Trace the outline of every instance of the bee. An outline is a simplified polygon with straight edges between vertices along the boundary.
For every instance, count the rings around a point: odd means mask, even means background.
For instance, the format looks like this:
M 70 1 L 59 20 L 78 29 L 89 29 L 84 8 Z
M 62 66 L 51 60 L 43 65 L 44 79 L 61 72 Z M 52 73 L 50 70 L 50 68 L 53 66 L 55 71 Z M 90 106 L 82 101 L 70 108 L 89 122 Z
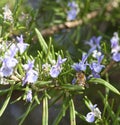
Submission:
M 77 72 L 76 75 L 76 83 L 79 84 L 79 85 L 85 87 L 83 86 L 87 86 L 86 81 L 86 77 L 84 73 L 82 72 Z

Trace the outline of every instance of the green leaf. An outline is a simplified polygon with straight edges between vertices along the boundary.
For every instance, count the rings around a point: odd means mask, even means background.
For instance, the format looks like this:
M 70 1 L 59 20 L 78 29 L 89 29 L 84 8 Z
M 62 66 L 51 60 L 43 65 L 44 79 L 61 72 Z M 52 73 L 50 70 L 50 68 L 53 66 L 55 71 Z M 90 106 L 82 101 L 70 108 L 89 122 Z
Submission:
M 75 113 L 75 109 L 73 100 L 71 98 L 70 103 L 70 119 L 71 125 L 76 125 L 76 120 Z
M 52 83 L 52 81 L 39 81 L 35 82 L 35 85 L 38 86 L 42 86 L 47 85 Z
M 41 46 L 43 51 L 44 51 L 45 54 L 47 54 L 48 47 L 46 43 L 41 34 L 37 28 L 35 28 L 35 31 L 37 35 L 40 45 Z
M 60 86 L 62 87 L 60 88 L 65 89 L 71 91 L 80 91 L 84 90 L 84 87 L 77 85 L 65 84 Z
M 48 125 L 48 97 L 46 95 L 43 99 L 43 110 L 42 121 L 42 125 Z
M 53 61 L 52 57 L 52 53 L 50 52 L 51 44 L 52 43 L 50 38 L 50 42 L 49 46 L 47 45 L 44 39 L 41 34 L 37 28 L 35 28 L 35 31 L 37 35 L 40 45 L 42 49 L 42 51 L 45 55 L 46 58 L 44 59 L 48 59 L 52 64 L 52 59 Z
M 88 81 L 90 82 L 97 83 L 103 85 L 113 92 L 119 95 L 120 95 L 120 93 L 116 88 L 106 81 L 100 78 L 92 78 Z
M 10 87 L 9 89 L 0 90 L 0 95 L 3 95 L 10 91 Z
M 13 85 L 12 84 L 10 91 L 9 91 L 6 99 L 4 103 L 3 104 L 2 108 L 0 110 L 0 117 L 1 117 L 5 110 L 6 109 L 11 97 L 13 89 Z

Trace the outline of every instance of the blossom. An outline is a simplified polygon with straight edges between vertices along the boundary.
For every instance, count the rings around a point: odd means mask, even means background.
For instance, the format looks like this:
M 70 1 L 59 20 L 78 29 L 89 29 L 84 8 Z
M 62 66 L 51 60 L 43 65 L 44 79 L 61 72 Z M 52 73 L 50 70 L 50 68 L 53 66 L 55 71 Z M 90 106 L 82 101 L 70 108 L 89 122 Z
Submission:
M 50 76 L 54 78 L 58 77 L 58 76 L 60 73 L 62 69 L 61 66 L 67 59 L 65 57 L 63 60 L 59 54 L 58 58 L 57 63 L 51 67 L 50 72 Z
M 111 43 L 111 47 L 112 59 L 117 62 L 120 61 L 120 51 L 119 53 L 120 49 L 119 40 L 118 34 L 119 33 L 115 32 L 113 37 L 112 37 L 110 41 Z
M 120 51 L 119 40 L 118 34 L 119 33 L 115 32 L 113 37 L 112 37 L 110 41 L 111 43 L 111 50 L 112 48 L 111 53 L 118 53 Z
M 27 70 L 25 71 L 30 70 L 34 67 L 34 60 L 32 61 L 28 60 L 28 63 L 23 65 L 24 70 Z
M 83 52 L 82 59 L 79 63 L 77 63 L 73 64 L 72 67 L 74 69 L 79 72 L 80 71 L 85 71 L 86 69 L 87 63 L 86 62 L 88 55 L 84 53 Z
M 95 117 L 101 119 L 101 113 L 98 107 L 97 108 L 97 104 L 94 105 L 90 104 L 89 107 L 91 111 L 92 112 L 87 113 L 86 117 L 86 121 L 91 123 L 95 121 Z
M 60 66 L 62 64 L 68 59 L 66 58 L 62 59 L 60 55 L 58 57 L 57 64 L 56 65 Z
M 5 51 L 5 55 L 3 59 L 1 59 L 2 61 L 2 65 L 0 69 L 0 73 L 2 77 L 3 76 L 7 77 L 11 75 L 12 75 L 14 67 L 15 67 L 18 62 L 16 58 L 14 58 L 15 55 L 17 51 L 15 45 L 16 44 L 12 44 L 8 50 L 7 51 L 6 53 Z
M 102 55 L 97 58 L 97 62 L 93 62 L 90 64 L 89 65 L 89 66 L 92 71 L 92 73 L 95 78 L 99 78 L 100 77 L 99 73 L 100 73 L 103 67 L 104 67 L 106 66 L 99 64 L 101 63 L 104 56 Z
M 117 62 L 119 62 L 120 60 L 120 53 L 114 53 L 112 57 L 113 60 Z
M 33 83 L 37 81 L 38 77 L 38 72 L 34 70 L 33 69 L 34 65 L 34 61 L 28 61 L 28 64 L 23 65 L 24 70 L 26 70 L 26 73 L 24 79 L 23 77 L 23 81 L 22 85 L 25 85 L 27 83 Z
M 89 40 L 91 41 L 87 41 L 86 44 L 87 44 L 91 47 L 88 53 L 90 54 L 95 50 L 99 52 L 101 51 L 101 50 L 100 42 L 102 38 L 101 36 L 96 37 L 94 36 Z
M 12 44 L 9 48 L 5 54 L 5 56 L 14 57 L 16 54 L 18 50 L 18 49 L 15 44 Z
M 30 44 L 24 43 L 23 36 L 24 35 L 20 35 L 20 37 L 17 36 L 17 40 L 18 40 L 17 46 L 20 52 L 21 55 L 29 45 Z
M 7 58 L 4 58 L 2 62 L 2 66 L 0 70 L 1 74 L 1 76 L 5 76 L 6 77 L 12 75 L 13 71 L 13 69 L 16 65 L 18 62 L 15 58 L 9 57 L 5 57 Z
M 5 7 L 3 7 L 4 12 L 3 13 L 5 22 L 6 21 L 10 21 L 12 24 L 13 20 L 12 13 L 8 6 L 9 5 L 5 5 Z
M 12 75 L 13 71 L 13 68 L 9 68 L 9 67 L 2 66 L 0 70 L 0 76 L 5 77 L 3 76 L 7 77 L 11 75 Z
M 26 98 L 27 103 L 28 102 L 32 102 L 32 90 L 29 90 L 27 93 Z
M 16 65 L 18 62 L 16 58 L 13 57 L 15 56 L 17 52 L 17 48 L 16 48 L 15 44 L 12 44 L 7 51 L 6 51 L 3 59 L 1 59 L 2 61 L 2 65 L 0 69 L 0 73 L 2 77 L 3 76 L 7 77 L 11 75 L 12 75 L 12 74 L 14 70 L 13 70 Z
M 71 10 L 67 11 L 67 20 L 69 21 L 74 20 L 79 12 L 79 9 L 77 4 L 73 1 L 74 2 L 70 2 L 69 1 L 68 6 L 70 9 Z

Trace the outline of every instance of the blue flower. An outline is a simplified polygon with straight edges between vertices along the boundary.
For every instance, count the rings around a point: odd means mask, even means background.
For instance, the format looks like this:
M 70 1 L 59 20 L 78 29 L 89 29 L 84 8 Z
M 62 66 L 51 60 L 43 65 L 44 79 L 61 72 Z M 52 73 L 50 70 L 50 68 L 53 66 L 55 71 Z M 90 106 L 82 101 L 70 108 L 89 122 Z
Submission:
M 5 77 L 3 76 L 7 77 L 11 75 L 12 75 L 13 71 L 13 68 L 9 68 L 4 66 L 2 66 L 0 70 L 0 76 Z
M 101 63 L 104 56 L 102 55 L 97 58 L 98 59 L 97 62 L 92 62 L 94 63 L 89 64 L 90 70 L 91 68 L 92 73 L 95 78 L 99 78 L 100 77 L 99 73 L 101 72 L 102 68 L 106 67 L 105 66 L 100 64 Z
M 28 60 L 28 63 L 23 65 L 24 70 L 28 71 L 29 70 L 33 69 L 34 67 L 34 60 L 32 61 Z
M 24 78 L 23 77 L 23 81 L 22 85 L 25 85 L 27 83 L 33 83 L 37 81 L 38 77 L 38 72 L 34 70 L 33 69 L 34 65 L 34 61 L 30 61 L 32 62 L 28 61 L 28 64 L 25 64 L 23 67 L 25 71 L 26 69 L 26 74 Z
M 29 90 L 27 93 L 26 98 L 27 103 L 28 102 L 32 102 L 32 90 Z
M 88 55 L 84 53 L 83 52 L 82 59 L 79 63 L 77 63 L 73 64 L 72 67 L 74 69 L 78 72 L 81 71 L 85 71 L 86 69 L 87 64 L 86 59 L 87 61 Z
M 111 50 L 112 48 L 111 53 L 118 53 L 120 51 L 119 40 L 118 34 L 119 33 L 115 32 L 113 37 L 112 37 L 110 41 L 111 43 Z
M 73 2 L 68 2 L 68 7 L 73 8 L 77 8 L 79 6 L 74 2 L 76 1 L 71 1 Z
M 0 72 L 1 76 L 3 76 L 7 77 L 11 75 L 12 75 L 14 67 L 15 67 L 18 62 L 14 57 L 13 57 L 15 53 L 13 54 L 10 50 L 7 54 L 5 53 L 6 54 L 4 58 L 2 60 L 2 67 L 0 68 Z M 7 55 L 9 52 L 10 56 Z
M 89 112 L 86 116 L 86 121 L 90 123 L 94 122 L 95 118 L 95 116 L 93 112 Z
M 51 77 L 55 78 L 58 77 L 59 73 L 60 75 L 61 70 L 61 66 L 55 65 L 54 67 L 53 65 L 50 71 L 50 73 Z
M 92 112 L 87 113 L 86 117 L 86 121 L 90 123 L 94 122 L 95 121 L 95 117 L 101 119 L 101 113 L 99 109 L 97 108 L 97 104 L 94 105 L 90 104 L 89 107 L 91 111 Z
M 119 62 L 120 60 L 120 53 L 115 53 L 112 55 L 112 59 L 117 62 Z
M 15 44 L 12 44 L 7 51 L 6 53 L 5 51 L 5 56 L 14 57 L 18 51 L 18 49 Z
M 68 11 L 67 14 L 67 20 L 70 21 L 75 19 L 77 15 L 77 13 L 76 9 L 72 9 Z
M 50 76 L 54 78 L 58 77 L 58 76 L 60 73 L 62 69 L 61 66 L 67 59 L 65 57 L 63 60 L 59 54 L 58 59 L 56 65 L 53 65 L 50 70 Z
M 111 43 L 111 48 L 112 58 L 114 61 L 119 62 L 120 60 L 120 49 L 119 40 L 118 33 L 115 32 L 113 37 L 112 37 L 110 41 Z
M 100 42 L 102 38 L 101 36 L 96 37 L 94 36 L 90 39 L 91 40 L 85 43 L 87 44 L 91 47 L 89 51 L 89 55 L 90 54 L 95 50 L 97 50 L 99 53 L 101 50 Z
M 74 20 L 79 12 L 79 9 L 77 4 L 73 1 L 74 2 L 70 2 L 69 1 L 68 6 L 70 9 L 71 10 L 67 11 L 67 20 L 69 21 Z
M 29 45 L 30 44 L 24 43 L 23 37 L 22 34 L 19 38 L 17 35 L 17 39 L 18 41 L 17 46 L 20 52 L 21 55 Z
M 67 60 L 67 58 L 62 59 L 60 55 L 58 57 L 57 64 L 55 64 L 59 66 Z

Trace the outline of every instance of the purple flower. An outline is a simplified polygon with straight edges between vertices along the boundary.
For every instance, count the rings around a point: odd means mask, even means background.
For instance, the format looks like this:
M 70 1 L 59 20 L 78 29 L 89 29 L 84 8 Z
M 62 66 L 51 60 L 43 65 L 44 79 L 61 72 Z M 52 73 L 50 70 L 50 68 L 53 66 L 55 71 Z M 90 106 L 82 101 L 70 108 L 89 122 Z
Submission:
M 13 71 L 13 68 L 9 68 L 4 66 L 2 66 L 0 70 L 0 76 L 5 77 L 3 76 L 7 77 L 11 75 L 12 75 Z
M 15 58 L 11 57 L 5 57 L 2 62 L 2 68 L 1 66 L 0 72 L 1 76 L 3 76 L 7 77 L 11 75 L 12 75 L 13 71 L 13 69 L 16 65 L 18 62 Z
M 58 76 L 60 73 L 62 69 L 61 66 L 67 59 L 65 57 L 63 60 L 59 54 L 58 59 L 56 65 L 53 65 L 50 70 L 50 76 L 54 78 L 58 77 Z
M 97 108 L 97 104 L 94 105 L 90 104 L 89 107 L 91 111 L 92 112 L 89 112 L 86 116 L 86 121 L 90 123 L 94 122 L 95 121 L 95 117 L 101 119 L 101 113 L 99 109 Z
M 67 58 L 62 59 L 60 55 L 58 57 L 57 64 L 55 64 L 59 66 L 67 60 Z
M 99 62 L 94 62 L 90 64 L 89 65 L 89 66 L 92 71 L 92 73 L 95 78 L 99 78 L 100 77 L 99 73 L 101 72 L 102 68 L 106 67 L 105 66 L 100 64 L 101 63 L 104 56 L 102 56 L 104 55 L 100 56 L 96 59 L 99 59 L 97 61 Z
M 24 64 L 23 66 L 24 70 L 28 71 L 26 70 L 32 70 L 30 69 L 34 68 L 34 60 L 32 61 L 28 60 L 28 64 Z
M 17 39 L 18 41 L 17 46 L 20 52 L 21 55 L 29 45 L 30 44 L 24 43 L 23 36 L 21 34 L 19 38 L 17 35 Z
M 113 37 L 112 37 L 110 41 L 111 43 L 111 50 L 112 48 L 111 53 L 118 53 L 120 51 L 119 40 L 118 33 L 115 32 Z
M 14 57 L 16 54 L 18 50 L 16 46 L 14 45 L 16 44 L 12 44 L 7 51 L 8 52 L 5 52 L 4 58 L 0 60 L 2 60 L 2 65 L 0 69 L 0 73 L 2 77 L 3 76 L 7 77 L 11 75 L 12 75 L 14 67 L 15 67 L 18 62 Z
M 79 12 L 79 9 L 77 4 L 73 1 L 74 2 L 70 2 L 69 1 L 68 6 L 70 9 L 71 10 L 67 11 L 67 20 L 69 21 L 74 20 Z
M 15 44 L 12 44 L 9 48 L 5 54 L 5 56 L 7 56 L 14 57 L 16 54 L 18 50 L 18 49 Z
M 5 66 L 9 68 L 14 68 L 18 62 L 15 58 L 9 57 L 5 57 L 3 60 L 3 64 L 4 68 Z
M 93 112 L 89 112 L 86 116 L 86 121 L 90 123 L 94 122 L 95 118 L 95 116 Z
M 112 55 L 112 59 L 117 62 L 119 62 L 120 60 L 120 53 L 115 53 Z
M 28 102 L 32 102 L 32 90 L 29 90 L 27 93 L 26 98 L 27 103 Z
M 100 53 L 101 49 L 100 42 L 102 38 L 101 36 L 97 37 L 95 37 L 95 36 L 91 38 L 90 41 L 86 42 L 86 44 L 87 44 L 91 47 L 89 51 L 89 53 L 91 53 L 95 50 L 98 50 Z
M 26 69 L 26 74 L 24 78 L 23 77 L 23 81 L 22 85 L 25 85 L 27 83 L 33 83 L 37 81 L 38 77 L 38 72 L 32 69 L 34 66 L 34 61 L 32 61 L 30 62 L 29 60 L 27 65 L 26 63 L 23 67 L 25 71 Z
M 53 65 L 50 71 L 50 73 L 51 77 L 55 78 L 58 77 L 58 76 L 60 73 L 62 69 L 61 70 L 61 66 L 55 65 L 54 67 Z
M 117 62 L 119 62 L 120 60 L 120 51 L 119 53 L 120 49 L 119 40 L 118 33 L 115 32 L 113 37 L 112 37 L 110 41 L 111 41 L 111 47 L 112 59 Z
M 72 9 L 68 11 L 67 14 L 67 20 L 70 21 L 75 19 L 77 15 L 77 13 L 76 9 Z
M 68 2 L 68 7 L 73 8 L 78 8 L 78 5 L 74 2 L 76 1 L 71 1 L 73 2 Z
M 81 71 L 85 71 L 86 69 L 87 63 L 86 62 L 88 55 L 84 53 L 83 52 L 82 59 L 79 63 L 77 63 L 73 64 L 72 67 L 74 69 L 78 72 Z

